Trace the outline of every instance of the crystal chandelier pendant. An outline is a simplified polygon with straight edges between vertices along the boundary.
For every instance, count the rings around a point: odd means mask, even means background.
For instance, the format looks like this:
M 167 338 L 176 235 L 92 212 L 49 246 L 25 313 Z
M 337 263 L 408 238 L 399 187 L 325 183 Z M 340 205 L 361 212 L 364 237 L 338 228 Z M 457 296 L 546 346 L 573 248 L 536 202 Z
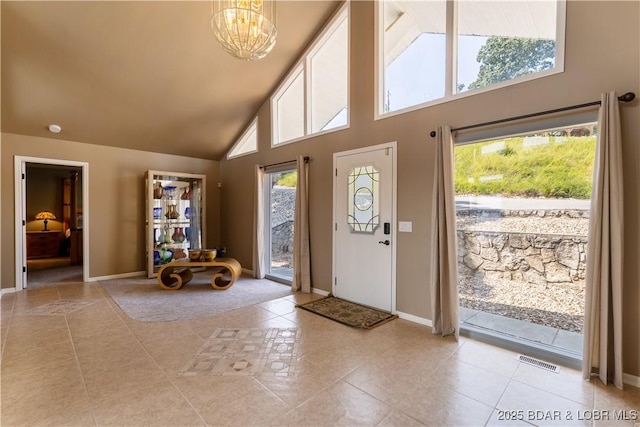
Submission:
M 275 45 L 277 32 L 275 24 L 275 1 L 259 0 L 214 0 L 211 23 L 214 34 L 225 51 L 237 58 L 242 60 L 251 61 L 263 58 L 272 50 Z

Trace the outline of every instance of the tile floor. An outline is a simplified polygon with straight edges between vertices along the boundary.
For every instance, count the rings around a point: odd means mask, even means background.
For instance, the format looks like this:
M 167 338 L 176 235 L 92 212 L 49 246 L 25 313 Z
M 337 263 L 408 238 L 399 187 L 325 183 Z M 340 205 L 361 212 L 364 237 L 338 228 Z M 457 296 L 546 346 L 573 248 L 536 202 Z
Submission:
M 186 426 L 197 425 L 318 426 L 352 425 L 379 426 L 588 425 L 640 426 L 635 418 L 640 416 L 640 389 L 629 387 L 623 392 L 595 381 L 585 383 L 578 372 L 564 367 L 558 375 L 516 362 L 514 353 L 464 338 L 460 342 L 432 335 L 429 328 L 400 319 L 368 331 L 356 330 L 296 308 L 295 304 L 309 301 L 319 296 L 299 294 L 205 318 L 165 323 L 138 322 L 127 317 L 97 283 L 63 283 L 2 296 L 1 351 L 1 426 Z M 276 364 L 262 363 L 260 369 L 251 367 L 255 360 L 245 356 L 255 350 L 253 342 L 234 341 L 234 333 L 246 340 L 255 335 Z M 226 350 L 239 357 L 221 367 L 217 365 Z M 286 368 L 275 348 L 279 347 L 291 363 Z

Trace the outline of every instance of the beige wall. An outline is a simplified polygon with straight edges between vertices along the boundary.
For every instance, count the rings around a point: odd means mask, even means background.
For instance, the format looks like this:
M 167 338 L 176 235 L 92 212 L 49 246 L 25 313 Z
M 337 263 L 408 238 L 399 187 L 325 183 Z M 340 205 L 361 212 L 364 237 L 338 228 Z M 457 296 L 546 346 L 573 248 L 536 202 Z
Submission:
M 107 147 L 75 142 L 10 134 L 2 134 L 1 160 L 1 213 L 2 277 L 2 289 L 15 286 L 14 225 L 14 155 L 85 162 L 89 163 L 89 250 L 90 254 L 89 277 L 99 277 L 145 270 L 145 172 L 150 169 L 203 174 L 207 174 L 207 228 L 206 243 L 211 246 L 219 244 L 220 219 L 219 214 L 219 162 L 208 160 Z
M 332 157 L 335 152 L 392 141 L 398 141 L 398 220 L 413 222 L 413 232 L 397 234 L 397 311 L 424 318 L 430 318 L 428 249 L 431 236 L 434 141 L 428 135 L 436 126 L 447 124 L 454 127 L 597 100 L 602 92 L 614 90 L 621 94 L 631 90 L 639 95 L 640 2 L 588 2 L 570 1 L 567 6 L 567 30 L 565 72 L 560 74 L 457 100 L 405 114 L 374 121 L 374 11 L 372 2 L 351 2 L 351 128 L 273 149 L 270 148 L 270 109 L 267 101 L 259 111 L 259 153 L 221 162 L 222 190 L 222 240 L 231 255 L 238 258 L 245 268 L 252 264 L 252 221 L 254 165 L 293 159 L 297 154 L 310 155 L 310 204 L 312 275 L 314 287 L 331 291 L 332 237 Z M 640 376 L 640 293 L 638 284 L 640 280 L 640 229 L 638 225 L 640 185 L 637 167 L 640 162 L 640 106 L 637 101 L 621 107 L 624 140 L 625 216 L 625 287 L 624 308 L 625 372 Z

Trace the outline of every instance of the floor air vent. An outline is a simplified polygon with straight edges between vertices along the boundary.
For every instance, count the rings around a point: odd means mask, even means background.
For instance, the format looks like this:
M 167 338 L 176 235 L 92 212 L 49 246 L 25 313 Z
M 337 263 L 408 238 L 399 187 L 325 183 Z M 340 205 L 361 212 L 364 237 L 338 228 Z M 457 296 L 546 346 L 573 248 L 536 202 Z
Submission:
M 556 365 L 527 356 L 519 354 L 516 358 L 520 362 L 541 368 L 555 373 L 559 373 L 560 368 Z

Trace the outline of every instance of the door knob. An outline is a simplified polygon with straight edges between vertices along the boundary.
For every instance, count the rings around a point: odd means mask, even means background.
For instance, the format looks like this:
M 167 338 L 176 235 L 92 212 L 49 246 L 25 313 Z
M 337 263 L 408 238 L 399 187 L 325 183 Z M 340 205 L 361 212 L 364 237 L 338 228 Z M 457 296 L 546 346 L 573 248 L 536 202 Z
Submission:
M 383 240 L 385 241 L 380 241 L 377 243 L 382 244 L 389 246 L 390 245 L 390 241 L 388 240 Z

